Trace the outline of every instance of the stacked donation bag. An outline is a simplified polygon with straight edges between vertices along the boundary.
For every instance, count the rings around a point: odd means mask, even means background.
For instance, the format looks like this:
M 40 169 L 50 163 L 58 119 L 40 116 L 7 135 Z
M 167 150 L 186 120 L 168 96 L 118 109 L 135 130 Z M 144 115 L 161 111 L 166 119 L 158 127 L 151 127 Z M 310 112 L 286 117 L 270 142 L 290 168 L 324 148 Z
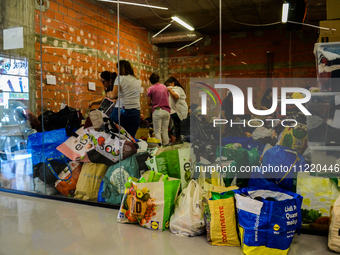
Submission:
M 102 112 L 95 110 L 90 112 L 83 127 L 79 125 L 70 124 L 70 119 L 74 124 L 74 116 L 69 118 L 68 124 L 63 128 L 47 131 L 40 133 L 36 133 L 28 137 L 28 148 L 32 154 L 32 159 L 34 167 L 35 187 L 35 191 L 39 193 L 45 193 L 45 184 L 48 195 L 60 193 L 64 195 L 84 200 L 97 201 L 99 189 L 107 172 L 110 167 L 118 166 L 120 161 L 128 170 L 130 165 L 125 163 L 125 161 L 137 160 L 136 157 L 131 157 L 137 152 L 138 146 L 134 138 L 123 128 L 114 123 Z M 130 176 L 140 178 L 139 165 L 141 165 L 141 171 L 147 171 L 145 165 L 136 163 L 135 171 L 129 173 L 125 172 L 123 167 L 115 172 L 109 179 L 114 190 L 119 190 L 121 182 L 125 183 Z M 116 204 L 121 203 L 117 199 Z M 150 155 L 145 152 L 146 156 Z M 55 122 L 55 118 L 51 118 Z

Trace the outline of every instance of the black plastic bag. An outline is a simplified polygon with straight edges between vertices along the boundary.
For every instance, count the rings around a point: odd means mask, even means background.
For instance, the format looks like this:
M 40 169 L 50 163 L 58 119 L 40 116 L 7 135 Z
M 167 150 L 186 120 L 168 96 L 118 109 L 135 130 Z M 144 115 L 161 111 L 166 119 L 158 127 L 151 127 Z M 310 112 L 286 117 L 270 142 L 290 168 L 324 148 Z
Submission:
M 52 184 L 56 182 L 58 180 L 53 174 L 47 165 L 48 164 L 41 163 L 36 166 L 34 171 L 36 176 L 38 174 L 39 179 L 43 181 L 44 183 L 48 184 Z M 62 163 L 57 160 L 51 160 L 49 162 L 53 168 L 57 175 L 59 175 L 65 168 L 67 166 L 66 163 L 62 162 Z M 44 176 L 44 167 L 45 169 L 46 174 Z M 45 164 L 45 168 L 44 166 Z M 46 176 L 46 180 L 45 178 Z
M 78 112 L 74 109 L 67 106 L 65 108 L 56 113 L 49 111 L 44 112 L 43 116 L 44 130 L 45 131 L 49 131 L 64 128 L 66 128 L 66 132 L 68 136 L 72 135 L 73 131 L 79 129 L 80 125 L 80 117 L 78 116 Z M 42 116 L 39 116 L 38 120 L 39 119 L 42 124 Z

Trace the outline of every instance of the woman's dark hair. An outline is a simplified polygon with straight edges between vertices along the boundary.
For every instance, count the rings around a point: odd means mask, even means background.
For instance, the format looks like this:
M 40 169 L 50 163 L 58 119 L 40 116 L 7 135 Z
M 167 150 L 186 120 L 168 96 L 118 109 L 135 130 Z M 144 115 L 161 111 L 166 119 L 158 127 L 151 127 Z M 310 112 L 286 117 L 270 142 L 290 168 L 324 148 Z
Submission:
M 154 73 L 151 74 L 149 79 L 152 85 L 157 84 L 155 83 L 159 82 L 160 78 L 158 74 Z
M 103 71 L 100 75 L 100 77 L 106 81 L 110 81 L 111 77 L 111 74 L 113 74 L 109 71 Z
M 120 75 L 131 75 L 136 77 L 137 78 L 134 73 L 133 67 L 132 66 L 130 62 L 126 60 L 121 60 L 119 61 L 120 71 Z M 118 67 L 118 62 L 117 64 L 117 69 Z
M 170 77 L 165 83 L 165 85 L 169 83 L 175 82 L 174 83 L 174 85 L 180 87 L 185 91 L 184 89 L 176 78 L 172 77 Z
M 117 73 L 116 72 L 104 71 L 100 74 L 100 77 L 106 81 L 108 81 L 112 80 L 112 85 L 110 87 L 106 87 L 105 90 L 106 92 L 113 91 L 113 88 L 114 82 L 117 76 Z
M 265 92 L 264 97 L 270 96 L 269 95 L 271 92 L 272 94 L 272 89 L 267 89 Z
M 114 83 L 115 78 L 116 80 L 117 74 L 116 72 L 104 71 L 100 74 L 100 77 L 106 81 L 108 81 L 112 80 Z

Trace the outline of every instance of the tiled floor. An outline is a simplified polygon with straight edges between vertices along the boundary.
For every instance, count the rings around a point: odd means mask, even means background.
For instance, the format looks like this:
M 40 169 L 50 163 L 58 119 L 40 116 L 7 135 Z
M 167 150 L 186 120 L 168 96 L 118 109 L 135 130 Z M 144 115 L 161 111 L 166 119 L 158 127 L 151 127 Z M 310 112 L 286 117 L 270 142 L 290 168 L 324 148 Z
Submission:
M 0 255 L 37 255 L 92 254 L 96 255 L 115 254 L 147 255 L 154 254 L 202 254 L 207 255 L 212 254 L 216 255 L 221 254 L 225 255 L 242 254 L 240 247 L 219 247 L 209 245 L 203 236 L 189 238 L 176 236 L 168 231 L 163 232 L 146 230 L 136 225 L 119 224 L 116 220 L 117 216 L 116 210 L 51 200 L 31 197 L 0 192 Z M 322 255 L 333 254 L 327 247 L 327 237 L 303 235 L 299 236 L 296 235 L 288 255 L 310 255 L 318 254 Z

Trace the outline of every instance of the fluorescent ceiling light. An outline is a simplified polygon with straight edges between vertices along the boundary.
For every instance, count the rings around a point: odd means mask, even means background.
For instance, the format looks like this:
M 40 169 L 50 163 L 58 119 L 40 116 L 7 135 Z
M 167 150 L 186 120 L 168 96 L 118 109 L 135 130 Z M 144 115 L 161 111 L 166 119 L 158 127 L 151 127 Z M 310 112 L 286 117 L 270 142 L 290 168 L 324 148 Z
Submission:
M 200 38 L 193 42 L 178 49 L 176 50 L 179 51 L 194 44 L 195 43 L 203 39 L 203 37 Z
M 159 31 L 159 32 L 154 35 L 153 34 L 153 38 L 160 34 L 162 32 L 171 25 L 171 23 L 169 24 L 165 27 Z
M 289 3 L 285 3 L 287 2 L 283 3 L 282 12 L 282 23 L 286 23 L 288 19 Z
M 171 17 L 172 19 L 173 20 L 180 24 L 186 28 L 191 31 L 194 31 L 195 29 L 186 23 L 176 16 L 173 16 Z
M 111 0 L 96 0 L 98 1 L 107 2 L 116 3 L 123 4 L 132 5 L 145 7 L 152 8 L 167 10 L 169 9 L 165 7 L 163 7 L 155 6 L 143 4 L 136 3 L 130 2 L 117 1 Z

